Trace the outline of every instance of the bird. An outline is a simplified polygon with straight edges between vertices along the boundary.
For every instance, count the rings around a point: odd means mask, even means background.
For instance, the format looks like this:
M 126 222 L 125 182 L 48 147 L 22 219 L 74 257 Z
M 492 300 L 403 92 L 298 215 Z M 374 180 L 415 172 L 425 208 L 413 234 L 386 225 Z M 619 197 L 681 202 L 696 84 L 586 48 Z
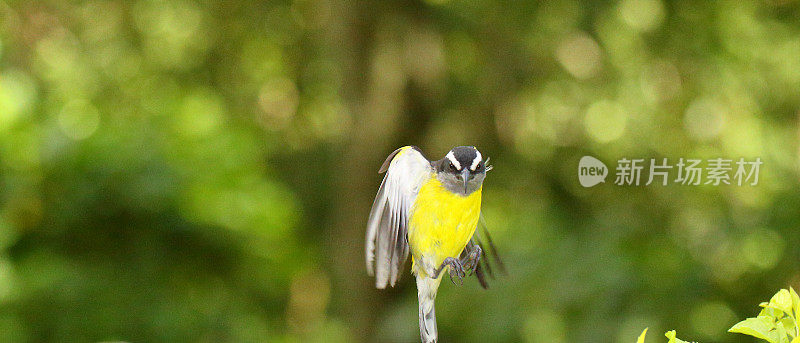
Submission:
M 475 274 L 483 288 L 488 288 L 484 271 L 492 276 L 491 267 L 486 259 L 482 259 L 484 246 L 492 253 L 497 265 L 503 268 L 487 230 L 483 227 L 483 239 L 477 234 L 480 218 L 483 180 L 492 168 L 475 146 L 459 146 L 452 148 L 441 160 L 429 161 L 417 146 L 404 146 L 391 153 L 380 168 L 378 173 L 385 173 L 371 209 L 367 223 L 365 250 L 366 266 L 369 275 L 374 276 L 376 289 L 384 289 L 388 286 L 394 287 L 400 277 L 409 253 L 412 260 L 411 272 L 415 276 L 418 294 L 420 335 L 422 343 L 432 343 L 438 340 L 434 301 L 445 269 L 454 285 L 457 278 L 462 285 L 464 276 Z

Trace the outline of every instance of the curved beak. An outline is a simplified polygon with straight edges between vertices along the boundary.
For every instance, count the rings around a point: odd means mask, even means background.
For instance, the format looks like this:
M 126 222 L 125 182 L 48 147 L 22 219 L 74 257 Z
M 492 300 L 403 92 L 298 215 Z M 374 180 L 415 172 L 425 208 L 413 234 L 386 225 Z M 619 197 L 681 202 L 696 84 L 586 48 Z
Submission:
M 468 193 L 467 192 L 467 188 L 470 174 L 470 172 L 468 168 L 464 168 L 464 169 L 461 173 L 462 178 L 464 185 L 464 194 Z

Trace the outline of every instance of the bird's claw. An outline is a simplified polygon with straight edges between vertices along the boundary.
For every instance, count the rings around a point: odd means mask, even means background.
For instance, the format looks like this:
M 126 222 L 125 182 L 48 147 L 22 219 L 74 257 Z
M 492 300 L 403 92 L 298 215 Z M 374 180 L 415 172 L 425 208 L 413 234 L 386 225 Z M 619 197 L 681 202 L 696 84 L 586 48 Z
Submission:
M 451 281 L 455 284 L 454 277 L 458 278 L 461 284 L 463 285 L 463 279 L 466 275 L 464 269 L 460 260 L 452 257 L 447 257 L 442 263 L 439 268 L 434 271 L 431 277 L 435 279 L 438 278 L 441 272 L 444 268 L 449 266 L 449 273 Z
M 466 275 L 464 268 L 460 260 L 452 257 L 447 257 L 443 262 L 441 268 L 444 268 L 445 265 L 449 266 L 449 273 L 451 281 L 455 285 L 454 277 L 459 278 L 459 285 L 463 285 L 463 279 Z
M 469 271 L 469 275 L 473 274 L 477 271 L 478 262 L 482 256 L 482 251 L 479 246 L 475 246 L 474 250 L 470 251 L 466 258 L 461 262 L 464 269 Z

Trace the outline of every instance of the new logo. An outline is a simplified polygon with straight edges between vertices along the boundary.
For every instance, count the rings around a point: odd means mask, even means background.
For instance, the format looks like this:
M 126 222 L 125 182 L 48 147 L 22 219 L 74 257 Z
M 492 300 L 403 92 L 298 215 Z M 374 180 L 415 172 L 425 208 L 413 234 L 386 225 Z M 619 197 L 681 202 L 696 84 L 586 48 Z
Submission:
M 607 166 L 597 159 L 591 156 L 584 156 L 579 160 L 578 171 L 578 177 L 580 184 L 584 187 L 591 187 L 596 185 L 599 183 L 604 182 L 608 174 L 608 170 Z

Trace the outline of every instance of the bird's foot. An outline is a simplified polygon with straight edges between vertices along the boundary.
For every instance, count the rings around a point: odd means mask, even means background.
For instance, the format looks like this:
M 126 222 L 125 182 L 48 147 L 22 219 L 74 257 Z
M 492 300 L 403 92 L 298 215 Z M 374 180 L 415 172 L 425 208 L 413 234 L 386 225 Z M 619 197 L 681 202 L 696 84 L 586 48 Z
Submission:
M 466 275 L 461 261 L 455 258 L 451 257 L 447 257 L 443 262 L 439 268 L 434 272 L 433 278 L 438 278 L 440 273 L 444 268 L 449 266 L 449 273 L 451 281 L 455 285 L 454 277 L 459 278 L 459 284 L 463 285 L 463 279 Z
M 479 245 L 475 245 L 473 250 L 471 250 L 465 258 L 461 262 L 464 270 L 469 271 L 469 276 L 476 272 L 477 267 L 479 261 L 482 256 L 482 250 Z

